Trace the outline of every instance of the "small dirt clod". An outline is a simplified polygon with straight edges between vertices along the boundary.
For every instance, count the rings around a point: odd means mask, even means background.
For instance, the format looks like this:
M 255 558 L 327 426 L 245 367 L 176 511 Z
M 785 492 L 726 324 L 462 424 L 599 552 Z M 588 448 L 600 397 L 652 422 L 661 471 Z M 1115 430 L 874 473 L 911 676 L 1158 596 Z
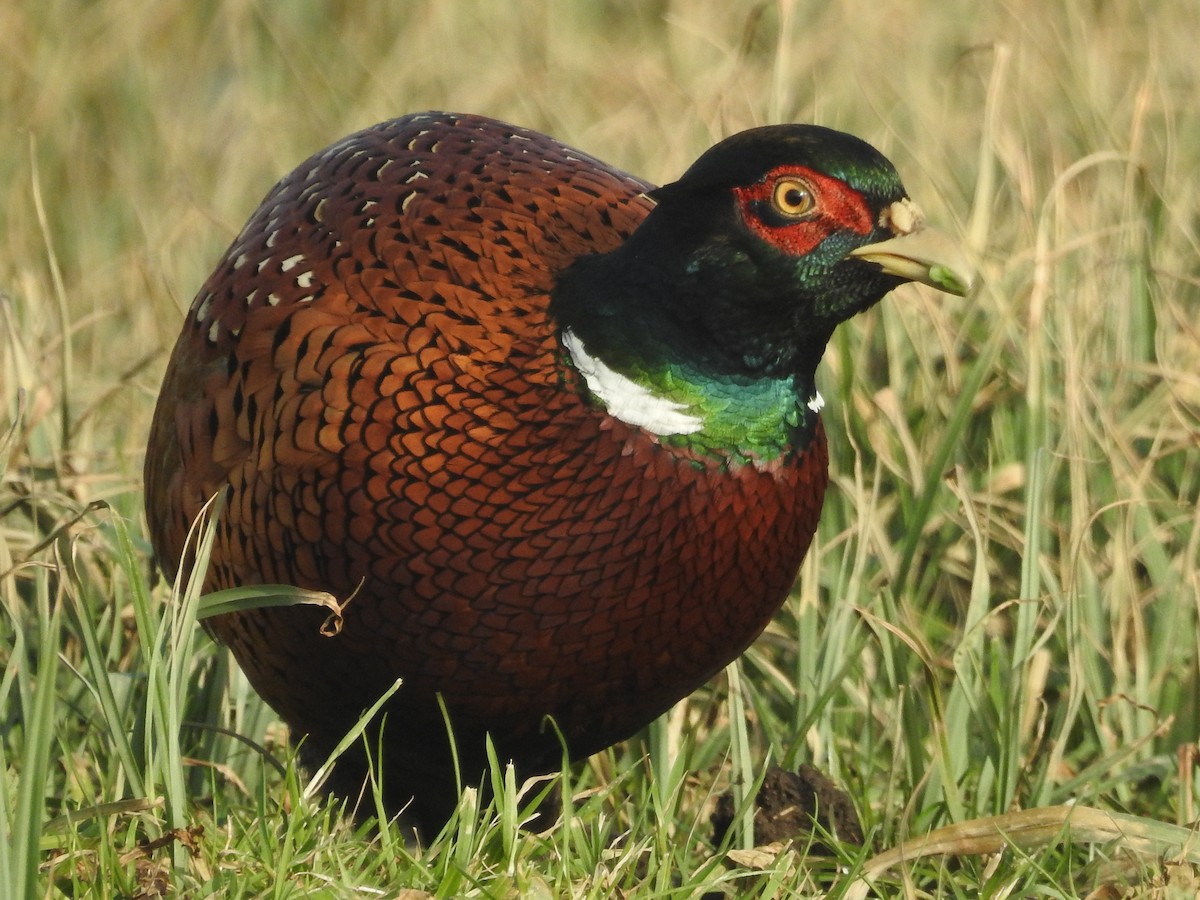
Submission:
M 849 795 L 816 767 L 804 763 L 795 774 L 773 765 L 767 772 L 755 799 L 754 832 L 755 844 L 762 845 L 783 842 L 797 842 L 807 845 L 810 853 L 830 853 L 831 849 L 825 841 L 827 834 L 846 844 L 862 845 L 864 838 L 861 825 Z M 732 792 L 727 792 L 719 798 L 712 818 L 714 846 L 719 846 L 735 819 L 735 802 Z

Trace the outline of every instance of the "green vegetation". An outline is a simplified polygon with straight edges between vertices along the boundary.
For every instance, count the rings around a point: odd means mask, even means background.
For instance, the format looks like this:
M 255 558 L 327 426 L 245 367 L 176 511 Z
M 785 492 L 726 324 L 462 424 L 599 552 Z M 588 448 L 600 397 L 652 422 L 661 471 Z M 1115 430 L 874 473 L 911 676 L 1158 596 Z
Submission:
M 1200 333 L 1200 138 L 1193 0 L 1151 2 L 918 0 L 902 4 L 775 2 L 424 2 L 358 5 L 21 0 L 0 7 L 0 209 L 0 755 L 0 892 L 6 896 L 404 896 L 403 888 L 446 896 L 856 896 L 869 869 L 883 897 L 1075 897 L 1109 884 L 1117 896 L 1188 896 L 1198 852 L 1200 700 Z M 155 581 L 141 515 L 140 458 L 160 375 L 189 298 L 270 185 L 313 150 L 381 118 L 428 107 L 478 111 L 543 130 L 655 181 L 669 180 L 718 137 L 766 121 L 814 121 L 860 134 L 889 155 L 931 220 L 962 235 L 978 260 L 983 285 L 966 301 L 910 286 L 838 331 L 821 373 L 834 478 L 818 538 L 790 602 L 736 670 L 681 704 L 645 735 L 568 772 L 563 821 L 540 836 L 516 828 L 541 784 L 517 785 L 498 768 L 498 807 L 476 816 L 471 795 L 448 833 L 425 848 L 405 843 L 399 828 L 357 827 L 309 788 L 269 711 L 195 624 L 200 597 Z M 869 842 L 822 858 L 795 850 L 758 855 L 708 845 L 713 800 L 732 783 L 761 776 L 768 762 L 816 764 L 850 794 Z M 930 855 L 877 871 L 867 859 L 936 830 L 1022 809 L 1025 817 L 952 830 Z M 1068 801 L 1120 817 L 1080 810 L 1074 829 L 1060 823 Z

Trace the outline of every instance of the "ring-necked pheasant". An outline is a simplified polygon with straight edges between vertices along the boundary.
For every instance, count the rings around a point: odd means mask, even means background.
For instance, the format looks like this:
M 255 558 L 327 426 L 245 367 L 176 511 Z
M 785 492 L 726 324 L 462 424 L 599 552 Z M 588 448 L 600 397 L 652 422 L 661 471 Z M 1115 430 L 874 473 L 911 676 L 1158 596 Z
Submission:
M 866 142 L 822 127 L 791 125 L 755 128 L 716 144 L 675 183 L 657 188 L 536 132 L 471 115 L 424 113 L 370 127 L 313 156 L 272 189 L 195 298 L 170 361 L 153 425 L 146 462 L 147 512 L 153 543 L 166 571 L 177 571 L 190 523 L 214 493 L 227 492 L 205 586 L 287 583 L 353 597 L 338 636 L 321 636 L 322 611 L 307 607 L 266 608 L 222 616 L 210 624 L 261 693 L 321 759 L 397 676 L 405 682 L 386 708 L 382 785 L 396 809 L 411 799 L 417 822 L 436 829 L 455 802 L 453 766 L 439 696 L 445 701 L 467 782 L 484 770 L 484 733 L 526 774 L 557 769 L 562 750 L 551 717 L 577 758 L 631 735 L 742 652 L 783 603 L 814 532 L 827 481 L 827 453 L 813 373 L 835 326 L 909 279 L 961 294 L 968 280 L 952 244 L 925 225 L 891 164 Z M 351 751 L 340 763 L 343 786 L 362 778 L 365 758 Z

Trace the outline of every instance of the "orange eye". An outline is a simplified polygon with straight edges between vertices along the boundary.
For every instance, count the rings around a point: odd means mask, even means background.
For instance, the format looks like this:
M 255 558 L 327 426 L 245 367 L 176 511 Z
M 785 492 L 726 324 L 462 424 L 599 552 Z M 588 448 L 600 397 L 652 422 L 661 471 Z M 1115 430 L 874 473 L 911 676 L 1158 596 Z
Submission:
M 772 205 L 779 214 L 789 218 L 801 218 L 813 210 L 815 206 L 815 201 L 811 188 L 805 181 L 794 178 L 783 178 L 776 183 L 772 195 Z

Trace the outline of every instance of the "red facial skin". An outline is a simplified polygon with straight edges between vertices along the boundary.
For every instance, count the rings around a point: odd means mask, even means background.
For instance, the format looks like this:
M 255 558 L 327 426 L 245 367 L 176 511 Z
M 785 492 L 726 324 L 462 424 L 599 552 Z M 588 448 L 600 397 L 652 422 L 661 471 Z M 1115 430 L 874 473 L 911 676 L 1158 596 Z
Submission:
M 831 234 L 842 230 L 867 235 L 875 226 L 865 198 L 843 181 L 801 166 L 781 166 L 774 169 L 762 180 L 753 185 L 733 189 L 742 219 L 748 228 L 766 242 L 791 255 L 801 256 L 810 252 Z M 780 196 L 793 181 L 798 188 L 806 189 L 811 202 L 803 211 L 786 207 L 787 196 Z

